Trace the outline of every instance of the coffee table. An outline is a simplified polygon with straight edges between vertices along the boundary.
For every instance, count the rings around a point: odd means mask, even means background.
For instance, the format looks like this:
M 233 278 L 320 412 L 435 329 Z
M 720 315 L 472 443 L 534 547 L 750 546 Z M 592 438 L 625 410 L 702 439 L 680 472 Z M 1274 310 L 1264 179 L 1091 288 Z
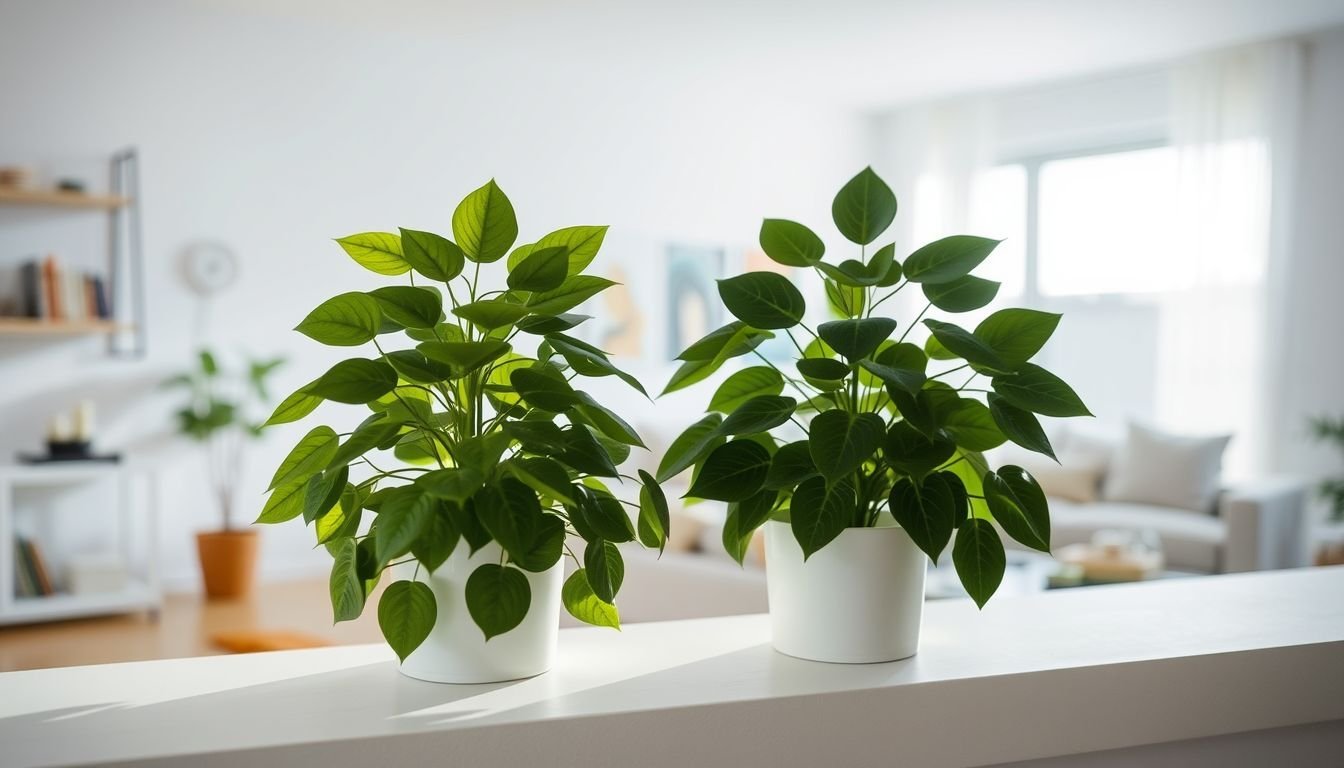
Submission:
M 1007 568 L 995 598 L 1033 594 L 1053 589 L 1071 588 L 1133 582 L 1095 581 L 1080 579 L 1062 582 L 1056 578 L 1064 566 L 1052 557 L 1043 553 L 1015 550 L 1007 550 L 1006 555 Z M 945 599 L 966 597 L 967 593 L 957 577 L 950 556 L 945 555 L 936 566 L 930 564 L 926 580 L 926 599 Z M 1186 571 L 1164 570 L 1142 581 L 1201 576 L 1206 574 Z

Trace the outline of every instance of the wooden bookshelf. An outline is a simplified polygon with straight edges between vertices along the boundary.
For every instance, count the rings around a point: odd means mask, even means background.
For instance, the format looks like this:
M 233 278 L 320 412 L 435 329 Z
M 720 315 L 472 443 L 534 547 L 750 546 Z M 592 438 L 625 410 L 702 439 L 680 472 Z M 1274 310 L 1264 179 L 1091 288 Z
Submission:
M 128 326 L 108 320 L 64 321 L 22 317 L 0 317 L 0 337 L 20 336 L 29 337 L 50 337 L 107 334 L 127 330 Z
M 34 207 L 81 209 L 113 211 L 130 205 L 130 198 L 116 195 L 101 195 L 53 190 L 35 190 L 0 187 L 0 205 Z

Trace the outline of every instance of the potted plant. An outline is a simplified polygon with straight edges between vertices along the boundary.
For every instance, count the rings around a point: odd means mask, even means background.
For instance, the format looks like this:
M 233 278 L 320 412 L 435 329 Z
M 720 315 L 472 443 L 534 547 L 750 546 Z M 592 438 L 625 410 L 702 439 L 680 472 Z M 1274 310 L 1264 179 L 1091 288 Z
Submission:
M 617 468 L 642 441 L 627 421 L 577 386 L 582 379 L 614 376 L 644 394 L 640 382 L 614 366 L 603 351 L 568 333 L 588 318 L 570 311 L 614 283 L 583 273 L 604 241 L 606 226 L 567 227 L 515 248 L 518 224 L 509 197 L 492 181 L 467 195 L 452 215 L 453 240 L 425 231 L 359 233 L 336 241 L 354 261 L 380 276 L 406 276 L 408 283 L 341 294 L 319 305 L 296 328 L 326 346 L 371 347 L 373 354 L 343 360 L 283 401 L 267 424 L 291 423 L 310 414 L 323 400 L 362 406 L 369 415 L 348 433 L 318 425 L 304 436 L 276 470 L 259 523 L 277 523 L 301 517 L 334 558 L 329 587 L 336 622 L 357 618 L 387 569 L 397 574 L 378 599 L 378 623 L 408 676 L 439 682 L 476 683 L 529 677 L 548 670 L 555 654 L 560 604 L 578 619 L 597 626 L 619 627 L 615 598 L 625 569 L 617 545 L 635 540 L 661 549 L 668 526 L 667 502 L 654 479 L 641 470 L 639 504 L 618 498 L 605 483 L 622 476 Z M 482 267 L 506 258 L 507 277 L 493 290 L 482 280 Z M 564 553 L 580 566 L 562 585 Z
M 1089 414 L 1070 386 L 1030 361 L 1053 332 L 1061 316 L 1025 308 L 993 312 L 972 330 L 926 316 L 934 309 L 956 314 L 981 309 L 994 300 L 999 284 L 970 274 L 998 244 L 996 240 L 958 235 L 929 243 L 898 262 L 893 243 L 870 250 L 894 219 L 898 202 L 888 186 L 869 168 L 845 184 L 832 203 L 833 220 L 842 237 L 858 246 L 859 257 L 828 263 L 822 239 L 802 224 L 777 218 L 763 221 L 760 246 L 776 263 L 818 272 L 835 320 L 809 327 L 804 296 L 788 277 L 774 272 L 751 272 L 719 281 L 718 292 L 734 321 L 688 346 L 664 393 L 702 381 L 730 359 L 755 353 L 762 363 L 734 372 L 714 392 L 706 415 L 675 439 L 657 472 L 661 482 L 691 468 L 690 497 L 728 502 L 723 542 L 740 562 L 755 530 L 765 525 L 768 592 L 775 648 L 787 654 L 828 662 L 877 662 L 907 657 L 916 653 L 922 609 L 926 555 L 936 563 L 949 544 L 960 581 L 981 608 L 997 589 L 1006 566 L 998 528 L 1026 546 L 1049 552 L 1050 530 L 1046 498 L 1032 476 L 1018 466 L 988 467 L 982 452 L 1008 441 L 1054 457 L 1036 414 L 1063 417 Z M 922 290 L 926 304 L 911 323 L 901 325 L 878 310 L 902 290 Z M 787 334 L 799 354 L 791 366 L 780 366 L 756 352 L 756 346 L 777 333 Z M 929 336 L 920 346 L 909 340 L 921 318 Z
M 256 531 L 236 528 L 234 519 L 235 493 L 240 484 L 245 443 L 260 434 L 260 424 L 253 411 L 268 404 L 267 378 L 283 362 L 278 359 L 247 361 L 247 375 L 235 375 L 221 368 L 212 352 L 204 349 L 197 354 L 195 368 L 165 380 L 164 386 L 186 388 L 189 400 L 175 415 L 179 432 L 204 445 L 207 459 L 207 478 L 221 516 L 221 530 L 197 533 L 197 547 L 207 596 L 212 599 L 241 597 L 249 592 L 253 583 L 258 541 Z

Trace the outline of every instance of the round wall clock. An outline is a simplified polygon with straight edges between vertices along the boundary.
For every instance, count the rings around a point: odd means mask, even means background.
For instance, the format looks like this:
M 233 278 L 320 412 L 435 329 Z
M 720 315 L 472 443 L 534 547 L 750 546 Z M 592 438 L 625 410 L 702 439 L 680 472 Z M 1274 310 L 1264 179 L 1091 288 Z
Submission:
M 183 254 L 183 267 L 186 280 L 189 286 L 201 296 L 210 296 L 220 293 L 236 281 L 239 267 L 236 254 L 224 244 L 216 242 L 198 242 L 187 247 Z

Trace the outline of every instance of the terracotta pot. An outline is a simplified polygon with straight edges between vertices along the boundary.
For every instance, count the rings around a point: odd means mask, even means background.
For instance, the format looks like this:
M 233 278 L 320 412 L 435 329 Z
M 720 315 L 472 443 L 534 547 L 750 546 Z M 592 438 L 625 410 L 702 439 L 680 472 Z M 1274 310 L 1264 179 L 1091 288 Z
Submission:
M 251 592 L 260 537 L 255 530 L 228 530 L 197 534 L 197 545 L 207 597 L 211 599 L 228 599 L 244 597 Z

